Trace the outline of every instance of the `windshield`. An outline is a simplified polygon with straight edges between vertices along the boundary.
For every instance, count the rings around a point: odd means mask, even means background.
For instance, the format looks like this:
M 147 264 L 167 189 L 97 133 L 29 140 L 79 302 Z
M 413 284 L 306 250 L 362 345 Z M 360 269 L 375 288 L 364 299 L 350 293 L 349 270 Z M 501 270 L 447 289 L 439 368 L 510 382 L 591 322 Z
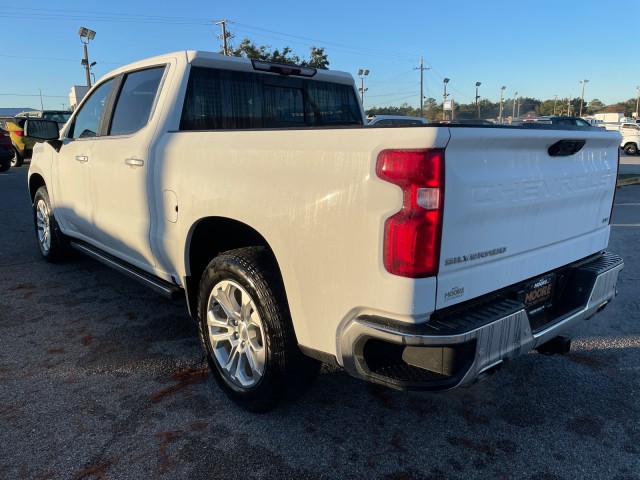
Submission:
M 70 118 L 71 114 L 71 112 L 44 112 L 43 117 L 43 119 L 55 121 L 59 123 L 66 123 L 66 121 Z

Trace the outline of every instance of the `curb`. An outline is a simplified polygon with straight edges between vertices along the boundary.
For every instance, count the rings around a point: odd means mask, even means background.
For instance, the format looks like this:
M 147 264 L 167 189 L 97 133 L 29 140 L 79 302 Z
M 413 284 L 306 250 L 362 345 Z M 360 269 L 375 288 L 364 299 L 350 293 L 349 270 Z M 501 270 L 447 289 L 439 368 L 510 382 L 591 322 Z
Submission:
M 618 178 L 617 180 L 616 187 L 620 187 L 624 186 L 640 184 L 640 176 L 637 176 L 639 177 L 622 179 Z

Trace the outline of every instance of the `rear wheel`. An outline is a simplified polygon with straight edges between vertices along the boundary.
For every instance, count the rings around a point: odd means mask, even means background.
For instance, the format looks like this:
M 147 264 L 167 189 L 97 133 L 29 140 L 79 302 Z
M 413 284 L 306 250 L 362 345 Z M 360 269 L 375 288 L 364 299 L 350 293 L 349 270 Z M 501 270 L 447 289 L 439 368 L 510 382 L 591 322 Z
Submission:
M 48 194 L 47 188 L 43 186 L 38 189 L 34 198 L 33 211 L 36 237 L 40 251 L 44 259 L 50 262 L 57 262 L 62 261 L 69 257 L 70 253 L 70 247 L 68 238 L 61 231 L 53 214 Z
M 14 167 L 19 167 L 23 165 L 24 161 L 24 157 L 20 154 L 18 150 L 14 148 L 15 155 L 11 161 L 11 166 Z
M 638 152 L 638 148 L 636 144 L 632 143 L 625 145 L 624 150 L 625 153 L 629 155 L 636 155 Z
M 198 303 L 200 338 L 211 369 L 219 385 L 232 400 L 249 411 L 262 412 L 272 409 L 283 398 L 302 391 L 309 385 L 319 370 L 320 363 L 304 355 L 298 347 L 289 313 L 285 294 L 275 261 L 265 247 L 250 247 L 229 251 L 218 255 L 207 267 L 200 283 Z

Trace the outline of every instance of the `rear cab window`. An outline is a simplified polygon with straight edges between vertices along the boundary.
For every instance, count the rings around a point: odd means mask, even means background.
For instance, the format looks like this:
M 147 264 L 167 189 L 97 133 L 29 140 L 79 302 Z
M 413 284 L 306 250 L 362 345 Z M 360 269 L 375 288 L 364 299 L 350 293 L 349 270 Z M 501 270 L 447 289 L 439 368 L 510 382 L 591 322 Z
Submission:
M 351 85 L 297 77 L 218 69 L 208 67 L 192 66 L 180 123 L 180 130 L 252 129 L 362 125 L 362 121 L 359 102 Z

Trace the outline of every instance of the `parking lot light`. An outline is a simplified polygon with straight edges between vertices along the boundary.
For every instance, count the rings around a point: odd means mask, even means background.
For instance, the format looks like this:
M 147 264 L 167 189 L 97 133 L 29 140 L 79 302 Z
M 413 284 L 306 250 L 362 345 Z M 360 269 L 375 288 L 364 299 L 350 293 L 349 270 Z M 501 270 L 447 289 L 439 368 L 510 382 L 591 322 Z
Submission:
M 578 82 L 582 84 L 582 91 L 580 108 L 579 117 L 582 117 L 583 113 L 584 95 L 585 88 L 586 84 L 590 81 L 588 79 L 584 79 L 584 80 Z
M 81 60 L 81 64 L 85 67 L 86 79 L 87 87 L 91 88 L 91 83 L 90 68 L 88 56 L 88 50 L 87 46 L 90 40 L 92 40 L 95 38 L 96 32 L 92 30 L 88 29 L 84 27 L 80 27 L 78 34 L 83 45 L 84 53 L 84 58 Z
M 360 79 L 361 83 L 359 90 L 361 97 L 361 102 L 363 106 L 363 110 L 364 108 L 364 94 L 368 89 L 369 88 L 364 88 L 364 78 L 369 74 L 369 70 L 367 69 L 359 69 L 358 71 L 358 75 Z

